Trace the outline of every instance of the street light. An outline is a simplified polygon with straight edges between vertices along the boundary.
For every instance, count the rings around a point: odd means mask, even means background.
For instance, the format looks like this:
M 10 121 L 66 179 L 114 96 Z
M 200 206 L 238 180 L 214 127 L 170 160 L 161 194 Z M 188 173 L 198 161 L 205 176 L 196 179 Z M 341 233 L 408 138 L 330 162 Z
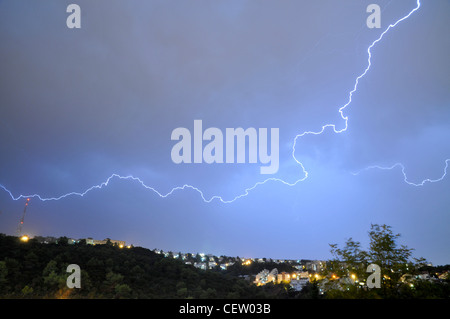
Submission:
M 24 235 L 19 239 L 23 242 L 27 242 L 29 239 L 30 238 L 26 235 Z

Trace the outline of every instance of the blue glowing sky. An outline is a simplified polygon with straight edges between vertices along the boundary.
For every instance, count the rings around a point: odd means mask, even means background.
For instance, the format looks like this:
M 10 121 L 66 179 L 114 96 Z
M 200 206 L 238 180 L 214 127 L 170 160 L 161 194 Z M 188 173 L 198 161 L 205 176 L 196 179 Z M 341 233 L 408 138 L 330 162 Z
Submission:
M 341 129 L 346 125 L 337 110 L 346 104 L 356 79 L 368 67 L 368 48 L 387 28 L 417 7 L 416 0 L 400 1 L 376 0 L 382 9 L 380 29 L 368 29 L 366 7 L 375 1 L 289 1 L 224 0 L 206 1 L 75 1 L 81 8 L 81 29 L 67 29 L 67 1 L 0 1 L 0 182 L 13 196 L 39 194 L 42 198 L 57 197 L 72 192 L 82 192 L 107 180 L 113 174 L 136 176 L 162 194 L 187 183 L 202 191 L 205 198 L 220 196 L 227 201 L 245 193 L 246 189 L 270 177 L 293 183 L 305 175 L 291 155 L 295 135 L 308 131 L 320 131 L 322 126 L 330 123 Z M 387 224 L 402 235 L 400 243 L 415 248 L 414 257 L 424 257 L 435 264 L 449 264 L 450 180 L 447 176 L 438 181 L 415 186 L 405 182 L 400 165 L 391 170 L 363 169 L 373 165 L 388 167 L 402 162 L 409 182 L 418 184 L 427 179 L 441 179 L 450 153 L 450 75 L 449 1 L 422 1 L 421 8 L 391 30 L 372 49 L 371 68 L 361 80 L 344 115 L 348 117 L 348 129 L 339 135 L 328 129 L 321 135 L 307 135 L 297 140 L 295 157 L 306 167 L 308 178 L 292 187 L 270 180 L 227 205 L 216 199 L 206 204 L 196 189 L 177 190 L 164 198 L 133 180 L 112 179 L 106 188 L 90 190 L 85 196 L 69 196 L 55 202 L 32 198 L 22 230 L 32 235 L 107 238 L 118 239 L 145 247 L 176 251 L 251 257 L 329 259 L 329 243 L 342 244 L 349 236 L 367 246 L 370 223 Z M 174 164 L 171 159 L 171 131 L 181 126 L 192 130 L 195 119 L 201 119 L 205 128 L 280 128 L 280 169 L 274 176 L 260 175 L 260 164 Z M 8 192 L 0 189 L 0 232 L 14 235 L 26 200 L 13 200 Z

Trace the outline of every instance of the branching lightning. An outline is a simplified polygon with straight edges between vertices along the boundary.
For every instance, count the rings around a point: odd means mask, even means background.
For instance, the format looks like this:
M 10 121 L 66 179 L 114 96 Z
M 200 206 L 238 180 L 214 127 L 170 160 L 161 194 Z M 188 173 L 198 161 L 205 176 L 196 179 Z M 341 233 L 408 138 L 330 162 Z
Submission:
M 446 159 L 445 164 L 444 171 L 442 176 L 436 179 L 425 179 L 418 183 L 416 183 L 409 181 L 405 171 L 406 169 L 404 165 L 400 163 L 397 163 L 389 167 L 377 166 L 379 165 L 370 166 L 352 174 L 355 175 L 359 175 L 362 171 L 366 171 L 371 169 L 388 170 L 392 170 L 398 167 L 400 167 L 404 178 L 404 182 L 410 185 L 415 186 L 422 186 L 427 183 L 433 183 L 441 181 L 446 177 L 447 171 L 449 165 L 450 159 Z
M 389 25 L 373 43 L 368 47 L 367 51 L 368 55 L 367 66 L 361 74 L 356 79 L 353 88 L 349 93 L 348 100 L 346 104 L 339 108 L 340 115 L 344 122 L 344 127 L 338 130 L 335 124 L 326 124 L 318 131 L 307 131 L 295 136 L 292 149 L 292 156 L 296 163 L 301 167 L 303 177 L 292 183 L 290 183 L 278 178 L 268 178 L 262 181 L 256 183 L 251 187 L 245 189 L 243 193 L 235 197 L 230 200 L 226 200 L 221 196 L 216 195 L 208 198 L 204 195 L 203 191 L 196 187 L 188 184 L 172 188 L 168 193 L 162 193 L 153 187 L 145 184 L 140 178 L 130 175 L 126 176 L 122 176 L 118 174 L 113 174 L 105 181 L 100 184 L 91 187 L 82 192 L 72 192 L 56 197 L 43 197 L 39 194 L 23 195 L 15 196 L 4 186 L 0 184 L 0 187 L 8 193 L 12 199 L 16 201 L 23 198 L 37 198 L 42 201 L 57 201 L 70 196 L 84 196 L 93 190 L 105 188 L 113 179 L 126 180 L 130 180 L 138 183 L 143 187 L 152 191 L 162 198 L 166 198 L 177 191 L 189 189 L 193 190 L 199 193 L 203 201 L 207 203 L 217 200 L 223 203 L 231 203 L 239 199 L 248 195 L 250 191 L 270 181 L 283 183 L 288 186 L 294 186 L 298 183 L 307 179 L 308 173 L 302 163 L 295 156 L 296 147 L 298 139 L 306 135 L 319 135 L 325 132 L 328 128 L 333 130 L 334 133 L 339 134 L 345 132 L 348 127 L 348 116 L 344 116 L 344 111 L 352 102 L 353 94 L 357 92 L 359 81 L 364 78 L 371 68 L 372 49 L 391 29 L 395 28 L 398 24 L 407 19 L 415 12 L 419 9 L 421 5 L 420 0 L 417 0 L 417 6 L 413 9 L 405 16 L 394 23 Z M 405 172 L 405 168 L 402 163 L 397 163 L 390 167 L 371 166 L 353 174 L 356 175 L 365 170 L 374 169 L 391 170 L 397 167 L 400 167 L 404 177 L 404 181 L 410 185 L 417 186 L 422 186 L 428 182 L 437 182 L 442 180 L 446 175 L 450 159 L 447 158 L 443 176 L 437 179 L 426 179 L 419 183 L 414 183 L 409 181 Z

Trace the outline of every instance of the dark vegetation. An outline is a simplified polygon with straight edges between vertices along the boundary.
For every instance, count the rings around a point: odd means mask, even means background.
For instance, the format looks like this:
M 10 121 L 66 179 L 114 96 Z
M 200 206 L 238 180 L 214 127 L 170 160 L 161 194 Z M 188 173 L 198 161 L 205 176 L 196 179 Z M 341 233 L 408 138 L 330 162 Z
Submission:
M 27 242 L 21 242 L 19 238 L 0 234 L 0 297 L 5 298 L 163 298 L 259 298 L 275 297 L 269 295 L 270 289 L 260 289 L 249 282 L 238 277 L 213 271 L 203 271 L 172 258 L 166 258 L 142 247 L 122 248 L 109 244 L 103 245 L 87 245 L 83 242 L 71 245 L 67 244 L 67 238 L 61 238 L 57 243 L 43 244 L 31 239 Z M 68 264 L 78 264 L 81 269 L 81 288 L 67 289 L 66 280 L 69 275 L 66 271 Z
M 331 243 L 331 252 L 335 259 L 327 261 L 327 267 L 319 274 L 323 279 L 307 283 L 301 292 L 295 291 L 285 282 L 277 284 L 269 283 L 259 287 L 252 284 L 255 275 L 264 269 L 271 270 L 276 267 L 279 272 L 291 273 L 295 270 L 290 263 L 277 263 L 269 260 L 262 263 L 254 262 L 248 265 L 236 262 L 225 270 L 216 267 L 210 270 L 202 270 L 186 264 L 178 258 L 167 257 L 142 247 L 121 248 L 108 242 L 103 245 L 87 245 L 85 239 L 75 244 L 68 244 L 66 237 L 61 237 L 54 243 L 41 243 L 34 238 L 24 243 L 17 237 L 0 234 L 0 298 L 82 298 L 109 299 L 113 298 L 166 299 L 211 299 L 215 298 L 250 299 L 316 299 L 320 298 L 345 299 L 450 299 L 450 265 L 440 266 L 431 266 L 422 258 L 411 258 L 413 249 L 398 244 L 399 234 L 394 234 L 390 226 L 373 224 L 369 232 L 370 244 L 366 251 L 359 242 L 349 238 L 343 247 Z M 369 289 L 364 285 L 360 287 L 358 283 L 349 283 L 347 279 L 354 277 L 364 283 L 369 274 L 366 267 L 370 264 L 381 265 L 381 288 Z M 81 269 L 81 288 L 68 289 L 66 282 L 69 275 L 66 271 L 68 264 L 77 264 Z M 418 278 L 426 273 L 430 279 Z M 225 257 L 239 262 L 240 258 Z M 202 256 L 196 256 L 194 260 L 200 260 Z
M 351 277 L 351 275 L 363 280 L 368 276 L 367 269 L 368 264 L 375 264 L 380 266 L 381 271 L 380 289 L 375 289 L 360 288 L 357 284 L 344 284 L 338 285 L 340 289 L 336 289 L 336 285 L 332 281 L 328 282 L 325 297 L 332 299 L 450 299 L 450 280 L 449 273 L 441 279 L 437 275 L 449 271 L 450 265 L 440 266 L 429 266 L 425 258 L 411 258 L 414 249 L 398 243 L 400 235 L 394 233 L 391 226 L 385 225 L 372 224 L 369 233 L 369 250 L 364 250 L 359 242 L 349 238 L 342 249 L 336 244 L 330 244 L 332 254 L 335 258 L 329 262 L 327 269 L 321 274 L 325 276 L 336 275 L 340 277 Z M 425 274 L 429 279 L 419 278 Z

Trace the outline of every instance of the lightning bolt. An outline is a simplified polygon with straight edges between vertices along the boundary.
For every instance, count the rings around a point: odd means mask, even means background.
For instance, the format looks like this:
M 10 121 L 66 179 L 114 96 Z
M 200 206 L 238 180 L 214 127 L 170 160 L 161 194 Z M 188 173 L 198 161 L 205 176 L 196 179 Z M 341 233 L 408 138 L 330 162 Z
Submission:
M 351 174 L 355 175 L 359 175 L 362 171 L 372 170 L 370 169 L 388 170 L 392 170 L 395 168 L 400 167 L 404 178 L 404 182 L 410 185 L 415 186 L 422 186 L 426 183 L 433 183 L 441 181 L 445 178 L 450 160 L 450 159 L 446 159 L 445 161 L 445 165 L 443 174 L 440 178 L 434 179 L 425 179 L 418 183 L 416 183 L 409 181 L 405 171 L 406 170 L 405 166 L 401 163 L 396 163 L 390 167 L 386 167 L 375 165 L 367 167 L 357 172 Z
M 100 184 L 91 187 L 82 192 L 72 192 L 56 197 L 43 197 L 38 194 L 24 195 L 14 196 L 11 191 L 4 186 L 0 184 L 0 188 L 7 192 L 14 201 L 24 198 L 37 198 L 42 201 L 55 201 L 63 199 L 70 196 L 84 196 L 91 191 L 104 188 L 114 179 L 125 180 L 130 180 L 138 183 L 143 187 L 154 192 L 161 198 L 165 198 L 178 191 L 189 189 L 198 192 L 205 203 L 209 203 L 215 200 L 218 200 L 223 203 L 231 203 L 241 198 L 246 196 L 253 190 L 259 186 L 271 182 L 279 182 L 288 186 L 293 186 L 307 179 L 308 173 L 302 163 L 295 156 L 296 147 L 298 139 L 307 135 L 322 135 L 327 129 L 331 129 L 334 133 L 339 134 L 345 132 L 348 128 L 348 116 L 344 116 L 344 111 L 352 102 L 353 94 L 357 92 L 359 81 L 364 78 L 369 71 L 372 65 L 371 61 L 372 57 L 372 49 L 377 43 L 381 41 L 386 34 L 400 23 L 408 18 L 421 7 L 420 0 L 417 0 L 417 6 L 406 15 L 394 23 L 389 25 L 373 43 L 368 47 L 367 51 L 368 55 L 367 66 L 361 74 L 356 79 L 353 88 L 349 93 L 347 103 L 340 107 L 338 111 L 344 122 L 344 127 L 338 130 L 335 124 L 324 124 L 319 131 L 307 131 L 295 136 L 292 149 L 292 157 L 301 168 L 303 177 L 294 182 L 290 183 L 278 178 L 268 178 L 262 181 L 256 183 L 251 187 L 245 189 L 243 193 L 229 200 L 217 195 L 207 198 L 201 190 L 194 186 L 187 184 L 175 187 L 166 193 L 162 193 L 153 187 L 145 184 L 140 178 L 130 175 L 124 176 L 117 174 L 113 174 L 105 181 Z M 448 166 L 450 159 L 447 159 L 443 175 L 439 178 L 434 180 L 426 179 L 419 183 L 413 183 L 409 181 L 405 172 L 405 168 L 401 163 L 397 163 L 390 167 L 371 166 L 352 174 L 356 175 L 365 170 L 374 169 L 391 170 L 400 166 L 404 177 L 404 181 L 410 185 L 417 186 L 422 186 L 428 182 L 437 182 L 442 180 L 446 175 Z

